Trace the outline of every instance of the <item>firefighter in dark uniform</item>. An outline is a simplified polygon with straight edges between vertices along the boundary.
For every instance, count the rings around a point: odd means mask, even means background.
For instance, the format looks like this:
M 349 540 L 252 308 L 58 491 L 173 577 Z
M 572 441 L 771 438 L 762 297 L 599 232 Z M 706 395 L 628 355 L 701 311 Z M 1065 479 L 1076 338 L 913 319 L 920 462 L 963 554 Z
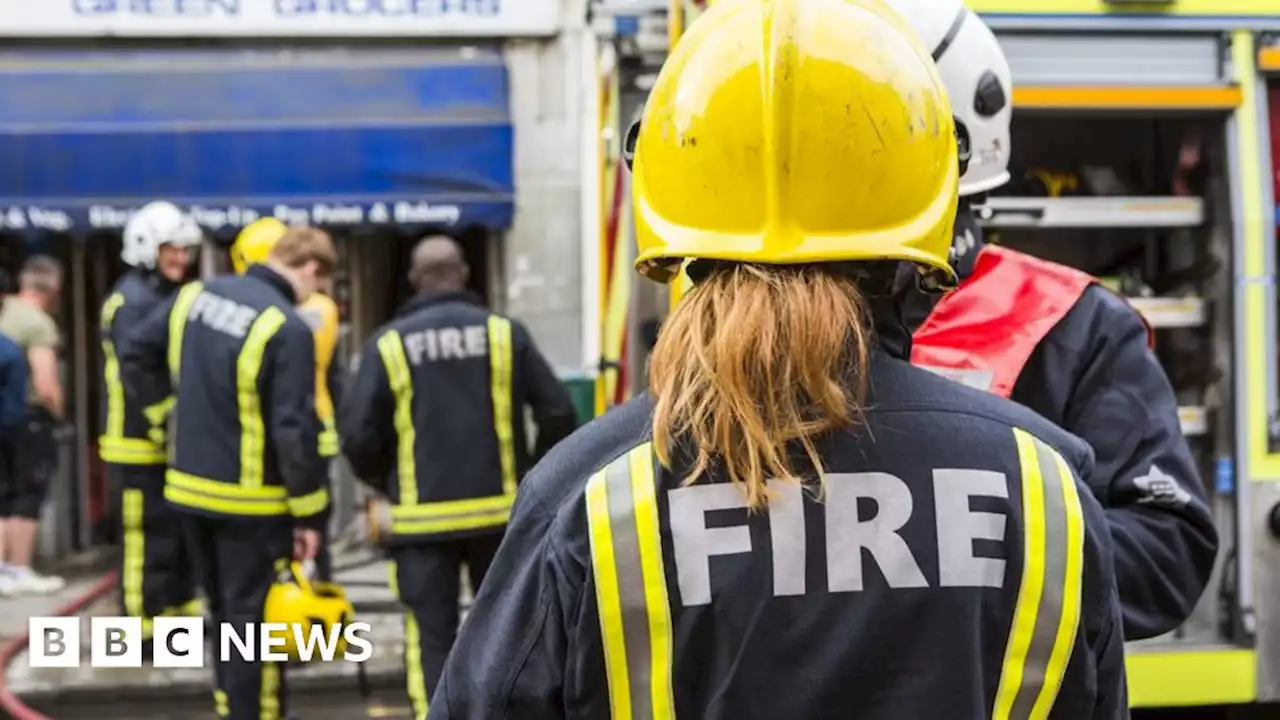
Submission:
M 406 609 L 405 626 L 407 684 L 415 718 L 424 718 L 442 667 L 457 634 L 460 569 L 465 562 L 472 587 L 479 591 L 503 535 L 520 480 L 536 458 L 574 430 L 575 412 L 570 397 L 522 325 L 486 309 L 478 297 L 465 290 L 469 272 L 458 245 L 447 237 L 429 237 L 414 247 L 409 279 L 417 294 L 389 324 L 379 329 L 363 349 L 356 377 L 342 398 L 338 426 L 342 451 L 357 476 L 392 500 L 393 586 Z M 538 433 L 532 457 L 524 419 L 525 406 L 531 407 Z
M 152 202 L 134 213 L 126 224 L 122 239 L 122 259 L 132 268 L 121 277 L 102 306 L 100 320 L 104 367 L 104 392 L 102 428 L 98 446 L 100 457 L 106 466 L 121 527 L 122 556 L 119 582 L 123 614 L 142 619 L 144 636 L 150 639 L 153 617 L 160 615 L 196 615 L 201 611 L 196 600 L 196 582 L 184 548 L 179 517 L 164 501 L 166 449 L 148 436 L 150 425 L 140 405 L 130 402 L 122 382 L 116 351 L 123 338 L 142 324 L 152 311 L 181 287 L 189 268 L 192 252 L 204 239 L 200 228 L 191 217 L 169 202 Z
M 338 441 L 335 426 L 335 400 L 339 395 L 340 388 L 337 358 L 337 348 L 341 327 L 341 317 L 337 304 L 322 292 L 316 292 L 304 303 L 297 308 L 299 314 L 312 327 L 316 344 L 316 410 L 322 425 L 319 451 L 322 458 L 331 459 L 338 455 Z M 275 218 L 263 218 L 241 229 L 230 251 L 234 271 L 241 275 L 251 266 L 265 262 L 275 244 L 287 231 L 287 225 Z M 321 580 L 332 581 L 332 559 L 328 539 L 329 517 L 326 516 L 316 561 L 315 574 Z M 331 487 L 327 466 L 322 481 L 326 488 Z M 331 516 L 332 504 L 327 512 Z
M 915 316 L 923 323 L 915 334 L 912 359 L 917 364 L 1017 401 L 1091 444 L 1098 465 L 1090 484 L 1111 525 L 1126 640 L 1150 638 L 1174 630 L 1191 615 L 1211 576 L 1219 543 L 1206 493 L 1181 427 L 1175 393 L 1150 344 L 1152 336 L 1143 319 L 1124 300 L 1083 272 L 985 242 L 971 204 L 1008 181 L 1011 78 L 1007 61 L 992 31 L 957 0 L 893 0 L 892 4 L 912 22 L 935 57 L 959 119 L 968 130 L 973 160 L 961 182 L 961 199 L 951 259 L 963 284 L 934 307 L 930 299 L 916 304 Z
M 905 719 L 1119 718 L 1127 715 L 1123 651 L 1107 524 L 1098 504 L 1076 480 L 1092 472 L 1089 448 L 1023 407 L 912 367 L 900 300 L 909 287 L 937 288 L 955 280 L 947 261 L 962 161 L 945 92 L 927 52 L 901 20 L 875 0 L 729 0 L 713 4 L 673 49 L 654 85 L 635 141 L 633 200 L 637 210 L 638 270 L 652 279 L 669 280 L 685 261 L 694 286 L 664 324 L 650 364 L 650 394 L 609 413 L 560 445 L 525 479 L 505 541 L 445 668 L 429 718 L 824 718 Z
M 318 229 L 294 228 L 279 240 L 268 261 L 240 276 L 221 276 L 205 283 L 191 283 L 151 315 L 120 352 L 124 383 L 148 409 L 168 405 L 169 465 L 164 493 L 167 501 L 181 514 L 185 538 L 215 623 L 230 623 L 242 632 L 247 623 L 261 623 L 267 593 L 291 559 L 313 559 L 329 495 L 320 484 L 319 423 L 314 406 L 314 343 L 310 328 L 293 309 L 329 276 L 337 260 L 330 237 Z M 285 716 L 283 667 L 279 664 L 248 662 L 233 653 L 229 662 L 216 664 L 216 710 L 230 720 L 275 720 Z

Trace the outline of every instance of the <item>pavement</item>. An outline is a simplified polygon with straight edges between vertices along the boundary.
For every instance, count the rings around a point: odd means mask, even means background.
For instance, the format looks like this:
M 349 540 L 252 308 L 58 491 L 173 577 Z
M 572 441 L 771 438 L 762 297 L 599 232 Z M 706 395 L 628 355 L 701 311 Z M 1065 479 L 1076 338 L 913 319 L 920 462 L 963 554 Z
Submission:
M 25 650 L 14 658 L 7 670 L 8 688 L 32 706 L 91 706 L 99 702 L 97 718 L 124 717 L 113 710 L 131 703 L 144 705 L 156 701 L 175 703 L 209 698 L 212 677 L 210 668 L 89 668 L 87 643 L 82 642 L 82 663 L 76 668 L 30 668 Z M 367 553 L 335 556 L 335 580 L 344 585 L 356 609 L 357 620 L 370 623 L 373 656 L 363 664 L 336 662 L 314 662 L 289 668 L 288 680 L 291 696 L 304 697 L 308 694 L 342 692 L 349 687 L 351 699 L 359 697 L 359 670 L 364 669 L 366 687 L 402 689 L 404 651 L 401 613 L 388 585 L 388 562 Z M 101 574 L 70 577 L 66 589 L 51 596 L 0 600 L 0 637 L 6 641 L 26 635 L 28 617 L 50 615 L 83 595 L 99 580 Z M 82 638 L 87 637 L 91 617 L 119 615 L 117 595 L 111 592 L 81 612 Z M 128 711 L 128 717 L 142 717 L 148 714 L 136 709 Z M 396 717 L 395 708 L 390 708 L 384 717 Z M 471 599 L 463 598 L 464 609 Z

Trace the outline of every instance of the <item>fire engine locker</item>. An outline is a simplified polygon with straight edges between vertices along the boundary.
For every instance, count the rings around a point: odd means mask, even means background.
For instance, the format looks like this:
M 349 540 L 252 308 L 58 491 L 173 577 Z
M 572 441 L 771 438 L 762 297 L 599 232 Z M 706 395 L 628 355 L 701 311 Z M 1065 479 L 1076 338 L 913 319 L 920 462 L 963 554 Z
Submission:
M 1196 455 L 1223 541 L 1217 570 L 1194 616 L 1174 634 L 1128 647 L 1131 699 L 1134 707 L 1203 706 L 1277 699 L 1280 689 L 1266 658 L 1280 651 L 1265 598 L 1280 597 L 1265 576 L 1263 556 L 1276 554 L 1274 539 L 1260 528 L 1274 500 L 1274 483 L 1257 481 L 1280 475 L 1280 462 L 1268 459 L 1268 419 L 1274 412 L 1273 211 L 1265 154 L 1266 102 L 1258 77 L 1255 32 L 1280 27 L 1280 11 L 1257 2 L 1114 5 L 1093 0 L 1052 0 L 1033 4 L 1006 0 L 977 0 L 970 3 L 996 29 L 1009 55 L 1014 77 L 1013 184 L 987 203 L 989 231 L 1008 244 L 1094 272 L 1127 297 L 1155 329 L 1158 353 L 1179 397 L 1184 430 Z

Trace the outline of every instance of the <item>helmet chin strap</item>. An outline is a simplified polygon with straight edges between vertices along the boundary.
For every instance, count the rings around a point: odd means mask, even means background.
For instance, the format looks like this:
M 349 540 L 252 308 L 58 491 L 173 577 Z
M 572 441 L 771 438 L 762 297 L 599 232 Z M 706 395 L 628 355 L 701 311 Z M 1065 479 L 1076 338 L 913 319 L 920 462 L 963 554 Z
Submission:
M 978 223 L 972 209 L 971 198 L 961 197 L 958 209 L 951 252 L 951 263 L 961 282 L 972 273 L 976 257 L 985 243 L 981 227 Z
M 629 171 L 633 169 L 633 165 L 641 124 L 641 120 L 637 120 L 630 125 L 624 139 L 622 149 L 622 157 Z
M 959 177 L 962 179 L 967 172 L 972 156 L 971 138 L 967 126 L 957 117 L 953 116 L 957 145 L 957 155 L 959 167 Z

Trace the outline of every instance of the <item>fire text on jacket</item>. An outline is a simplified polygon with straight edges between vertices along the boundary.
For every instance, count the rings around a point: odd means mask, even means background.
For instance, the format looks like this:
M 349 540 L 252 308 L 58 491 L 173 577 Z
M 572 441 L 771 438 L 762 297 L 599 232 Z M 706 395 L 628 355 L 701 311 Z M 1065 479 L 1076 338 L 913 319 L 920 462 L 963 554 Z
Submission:
M 259 313 L 252 308 L 205 291 L 200 293 L 192 303 L 188 319 L 192 321 L 197 321 L 216 331 L 238 338 L 244 338 L 250 326 Z
M 419 365 L 424 361 L 461 360 L 488 356 L 488 336 L 486 327 L 481 325 L 473 325 L 460 328 L 436 328 L 404 333 L 403 339 L 410 363 L 415 366 Z
M 970 500 L 979 497 L 1007 500 L 1009 492 L 1004 473 L 960 469 L 934 469 L 930 498 L 915 498 L 905 481 L 888 473 L 827 474 L 826 497 L 821 504 L 826 518 L 825 548 L 827 592 L 861 592 L 864 588 L 864 559 L 873 560 L 890 588 L 953 587 L 1002 587 L 1005 579 L 1004 539 L 1007 517 L 1004 513 L 973 511 Z M 707 605 L 712 600 L 711 573 L 712 557 L 756 552 L 748 524 L 707 523 L 710 512 L 746 508 L 745 497 L 737 487 L 726 483 L 683 487 L 669 491 L 670 524 L 680 596 L 685 606 Z M 773 481 L 768 517 L 773 573 L 772 581 L 774 596 L 794 596 L 809 593 L 804 489 L 799 484 Z M 914 532 L 909 541 L 903 532 L 918 501 L 933 502 L 936 533 Z M 927 580 L 916 557 L 937 552 L 937 576 Z M 975 541 L 984 541 L 981 554 L 976 553 Z

